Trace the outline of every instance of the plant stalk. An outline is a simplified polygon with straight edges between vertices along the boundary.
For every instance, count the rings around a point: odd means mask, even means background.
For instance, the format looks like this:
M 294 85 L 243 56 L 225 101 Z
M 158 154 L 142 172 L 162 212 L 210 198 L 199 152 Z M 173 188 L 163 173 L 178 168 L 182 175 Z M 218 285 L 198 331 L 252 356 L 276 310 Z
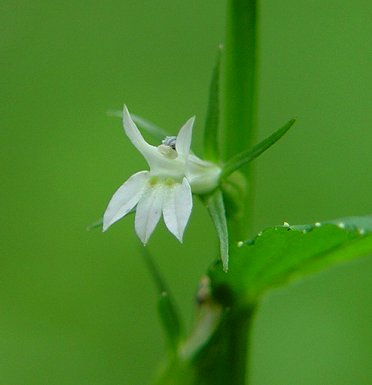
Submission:
M 209 294 L 209 283 L 206 290 L 199 308 L 200 316 L 196 324 L 196 329 L 190 337 L 191 345 L 186 340 L 184 345 L 193 347 L 192 354 L 184 354 L 184 349 L 180 350 L 179 354 L 171 355 L 157 380 L 156 385 L 246 385 L 247 374 L 247 361 L 249 353 L 249 340 L 255 307 L 239 304 L 235 298 L 230 298 L 228 289 L 225 300 L 212 290 Z M 225 160 L 252 147 L 255 137 L 256 103 L 256 49 L 257 27 L 257 0 L 228 0 L 227 23 L 224 70 L 224 93 L 222 106 L 224 115 L 222 150 Z M 230 243 L 247 238 L 252 218 L 253 172 L 252 164 L 250 163 L 241 169 L 244 183 L 240 183 L 239 174 L 235 174 L 236 191 L 242 191 L 237 201 L 243 205 L 238 215 L 229 217 Z M 208 336 L 208 340 L 200 346 L 195 346 L 193 335 L 202 336 Z M 218 327 L 214 321 L 217 313 Z M 229 180 L 230 188 L 235 180 Z M 248 185 L 248 189 L 244 189 L 244 184 Z
M 192 384 L 205 385 L 245 385 L 247 377 L 247 363 L 249 351 L 248 344 L 254 312 L 254 308 L 247 308 L 245 309 L 230 309 L 225 315 L 224 319 L 216 333 L 207 346 L 200 352 L 199 356 L 195 361 L 197 380 Z
M 224 74 L 225 80 L 223 107 L 224 114 L 223 141 L 224 157 L 227 159 L 253 146 L 255 135 L 256 109 L 256 92 L 257 32 L 257 0 L 228 0 L 227 21 Z M 235 223 L 231 223 L 231 236 L 233 242 L 247 237 L 251 226 L 253 202 L 253 166 L 250 164 L 242 169 L 247 187 L 241 199 L 244 205 L 238 218 L 234 218 Z

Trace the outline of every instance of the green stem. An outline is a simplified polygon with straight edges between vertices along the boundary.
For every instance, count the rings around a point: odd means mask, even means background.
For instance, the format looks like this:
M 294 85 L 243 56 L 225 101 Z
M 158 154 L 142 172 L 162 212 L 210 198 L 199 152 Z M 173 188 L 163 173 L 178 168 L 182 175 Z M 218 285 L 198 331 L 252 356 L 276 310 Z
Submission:
M 235 385 L 245 385 L 247 366 L 247 357 L 249 349 L 249 333 L 251 328 L 252 318 L 252 313 L 240 313 L 238 320 L 234 320 L 233 319 L 234 323 L 231 327 L 231 351 L 230 355 L 231 364 L 235 374 Z
M 224 108 L 224 118 L 223 139 L 225 160 L 251 147 L 255 138 L 256 102 L 256 60 L 257 16 L 257 0 L 228 0 L 227 29 L 224 72 L 225 77 Z M 234 223 L 232 227 L 234 241 L 247 236 L 252 218 L 253 176 L 253 168 L 251 164 L 242 169 L 248 186 L 245 194 L 243 211 L 239 217 L 239 223 Z
M 199 308 L 200 316 L 194 332 L 190 337 L 203 335 L 211 338 L 202 346 L 197 346 L 197 350 L 185 356 L 182 349 L 178 355 L 172 355 L 164 367 L 156 383 L 160 385 L 245 385 L 247 376 L 247 357 L 249 353 L 249 338 L 255 306 L 248 307 L 237 304 L 226 294 L 227 301 L 215 298 L 215 292 L 205 297 Z M 224 77 L 225 83 L 223 105 L 224 116 L 223 133 L 223 144 L 224 158 L 228 159 L 252 146 L 255 138 L 256 92 L 256 29 L 257 0 L 228 0 L 227 30 L 225 50 Z M 241 169 L 245 183 L 241 183 L 239 174 L 231 174 L 227 183 L 240 194 L 240 199 L 234 200 L 243 205 L 238 214 L 230 217 L 230 241 L 234 242 L 245 238 L 251 222 L 252 210 L 253 169 L 251 163 Z M 218 106 L 218 102 L 212 99 L 212 105 Z M 211 127 L 217 127 L 217 122 L 211 122 Z M 212 135 L 215 131 L 211 130 L 207 133 Z M 248 185 L 248 189 L 244 189 L 244 184 Z M 216 319 L 216 315 L 218 324 L 216 329 Z
M 249 350 L 249 335 L 255 308 L 245 308 L 247 309 L 234 310 L 230 308 L 215 335 L 205 349 L 202 350 L 195 363 L 197 370 L 197 380 L 192 384 L 213 385 L 245 385 L 247 376 L 247 362 Z
M 235 385 L 242 385 L 246 384 L 247 372 L 247 365 L 249 350 L 250 335 L 253 313 L 253 309 L 243 311 L 239 312 L 236 316 L 231 319 L 228 331 L 230 335 L 228 358 L 228 362 L 226 365 L 226 371 L 231 373 L 231 378 L 228 384 Z

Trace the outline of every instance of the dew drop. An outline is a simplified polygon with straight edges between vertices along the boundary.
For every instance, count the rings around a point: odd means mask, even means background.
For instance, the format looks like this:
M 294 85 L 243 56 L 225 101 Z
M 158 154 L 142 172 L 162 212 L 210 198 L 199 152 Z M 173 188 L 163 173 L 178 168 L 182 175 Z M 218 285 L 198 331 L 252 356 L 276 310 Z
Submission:
M 358 228 L 358 233 L 361 235 L 365 235 L 366 232 L 365 229 L 361 228 L 359 230 Z

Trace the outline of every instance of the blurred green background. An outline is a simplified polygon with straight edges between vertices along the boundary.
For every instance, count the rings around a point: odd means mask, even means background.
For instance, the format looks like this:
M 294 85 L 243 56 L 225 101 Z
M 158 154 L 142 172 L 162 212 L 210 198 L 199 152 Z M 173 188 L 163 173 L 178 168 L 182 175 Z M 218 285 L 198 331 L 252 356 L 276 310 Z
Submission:
M 217 46 L 224 38 L 225 1 L 132 1 L 85 1 L 1 0 L 0 5 L 0 109 L 1 225 L 0 262 L 0 385 L 106 385 L 123 384 L 140 385 L 148 383 L 163 351 L 163 340 L 157 316 L 155 290 L 142 261 L 131 217 L 121 221 L 106 233 L 86 231 L 86 225 L 100 217 L 116 188 L 130 175 L 147 165 L 122 133 L 120 119 L 106 116 L 107 109 L 120 109 L 125 101 L 133 112 L 145 116 L 174 133 L 189 116 L 197 114 L 193 149 L 200 152 L 209 80 Z M 331 218 L 372 213 L 372 158 L 371 65 L 372 10 L 370 0 L 260 1 L 259 139 L 267 135 L 295 115 L 299 121 L 289 135 L 257 161 L 255 229 L 284 222 L 304 223 Z M 259 310 L 254 330 L 252 372 L 254 385 L 372 384 L 372 258 L 326 272 L 268 296 Z M 187 325 L 191 325 L 194 292 L 199 278 L 215 255 L 216 237 L 205 209 L 197 202 L 182 246 L 160 225 L 148 244 L 175 293 Z

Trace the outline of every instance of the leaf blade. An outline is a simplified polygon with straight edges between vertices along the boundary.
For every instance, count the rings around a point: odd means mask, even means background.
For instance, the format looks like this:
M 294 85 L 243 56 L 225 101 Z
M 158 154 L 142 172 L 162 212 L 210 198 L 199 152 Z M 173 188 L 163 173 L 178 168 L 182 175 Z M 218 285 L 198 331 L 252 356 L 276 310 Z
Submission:
M 246 242 L 240 247 L 236 247 L 231 250 L 230 271 L 228 276 L 220 274 L 215 267 L 210 270 L 210 276 L 215 287 L 223 284 L 229 286 L 240 301 L 254 303 L 265 293 L 270 289 L 283 286 L 292 281 L 325 269 L 339 263 L 344 263 L 363 256 L 372 255 L 372 216 L 346 218 L 309 225 L 293 226 L 286 225 L 268 228 L 251 240 Z

